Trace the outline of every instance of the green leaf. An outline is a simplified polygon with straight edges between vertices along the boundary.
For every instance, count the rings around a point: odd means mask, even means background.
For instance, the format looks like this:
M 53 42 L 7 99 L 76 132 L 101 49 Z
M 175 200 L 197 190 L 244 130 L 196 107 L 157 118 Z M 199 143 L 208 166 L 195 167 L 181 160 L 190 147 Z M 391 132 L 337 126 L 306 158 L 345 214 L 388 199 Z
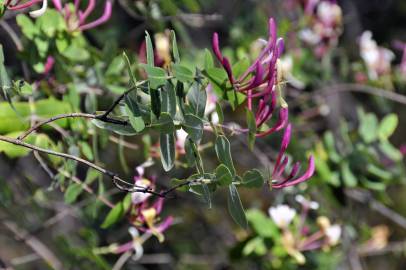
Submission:
M 87 159 L 92 161 L 94 158 L 92 149 L 88 143 L 86 142 L 79 142 L 79 144 L 81 151 L 84 155 L 86 158 Z
M 140 66 L 144 69 L 147 74 L 149 83 L 150 83 L 150 87 L 153 89 L 157 89 L 158 87 L 163 85 L 166 83 L 167 79 L 166 71 L 162 68 L 158 67 L 155 67 L 143 64 L 140 64 Z
M 174 87 L 171 83 L 167 82 L 161 92 L 162 103 L 161 110 L 162 112 L 166 112 L 169 113 L 172 118 L 175 118 L 176 114 L 177 106 L 176 99 L 176 95 Z
M 11 104 L 11 100 L 10 97 L 11 93 L 10 92 L 12 85 L 11 86 L 11 81 L 6 70 L 4 63 L 4 54 L 2 45 L 0 43 L 0 88 L 2 91 L 5 99 Z
M 391 172 L 388 171 L 380 168 L 377 166 L 371 163 L 366 166 L 368 172 L 373 175 L 377 177 L 381 180 L 385 181 L 389 181 L 392 179 L 392 175 Z
M 188 134 L 192 140 L 196 143 L 200 141 L 203 135 L 203 121 L 199 118 L 194 115 L 190 114 L 186 114 L 184 117 L 185 122 L 181 125 Z
M 83 62 L 89 59 L 90 58 L 90 54 L 88 50 L 86 48 L 80 47 L 79 46 L 75 44 L 71 44 L 67 49 L 62 52 L 62 55 L 69 59 L 70 60 L 76 62 Z M 42 49 L 46 52 L 48 49 L 48 45 Z M 43 46 L 41 42 L 41 47 L 44 46 L 46 45 L 44 44 Z M 37 47 L 39 44 L 38 42 Z M 40 41 L 39 38 L 38 41 Z
M 226 100 L 230 101 L 229 102 L 229 103 L 233 109 L 234 110 L 246 100 L 246 96 L 243 94 L 234 90 L 231 90 L 226 92 Z
M 244 173 L 243 178 L 243 185 L 250 188 L 259 188 L 263 186 L 264 182 L 264 178 L 260 171 L 256 169 L 252 169 Z
M 116 76 L 120 75 L 126 63 L 125 62 L 126 59 L 124 57 L 116 56 L 110 63 L 105 73 L 105 76 Z
M 7 0 L 0 0 L 0 19 L 2 18 L 7 8 L 6 9 L 5 2 Z
M 224 114 L 220 104 L 217 101 L 216 104 L 216 110 L 219 120 L 219 124 L 223 124 L 224 120 Z
M 360 180 L 363 186 L 365 186 L 367 189 L 379 191 L 384 191 L 386 188 L 386 184 L 383 182 L 372 181 L 361 175 Z
M 195 82 L 192 86 L 187 94 L 187 99 L 191 108 L 192 108 L 192 113 L 197 116 L 203 119 L 205 110 L 207 99 L 207 95 L 206 91 L 200 86 L 202 85 L 197 82 Z
M 100 120 L 94 119 L 91 122 L 96 126 L 99 128 L 108 130 L 116 133 L 122 135 L 127 136 L 136 135 L 137 133 L 132 127 L 131 125 L 123 125 L 111 123 L 108 123 Z
M 253 230 L 260 236 L 266 238 L 271 238 L 279 236 L 279 232 L 278 229 L 273 221 L 268 217 L 263 214 L 264 213 L 259 210 L 255 209 L 249 209 L 251 210 L 247 210 L 246 216 Z
M 130 78 L 130 87 L 136 87 L 137 80 L 136 79 L 133 72 L 132 71 L 131 67 L 131 63 L 126 53 L 124 51 L 122 56 L 126 65 L 128 74 L 129 74 Z
M 185 142 L 184 148 L 186 153 L 186 158 L 189 166 L 191 167 L 195 166 L 196 162 L 196 158 L 197 154 L 194 151 L 192 144 L 194 144 L 194 143 L 190 138 L 190 136 L 187 136 Z
M 5 102 L 0 102 L 0 134 L 8 133 L 10 132 L 26 130 L 29 126 L 29 122 L 28 120 L 31 113 L 30 106 L 28 102 L 13 102 L 13 107 L 11 107 L 9 103 Z M 71 112 L 71 108 L 69 103 L 56 100 L 57 99 L 50 98 L 48 99 L 43 99 L 33 103 L 33 107 L 35 110 L 36 115 L 42 118 L 49 118 L 57 114 L 62 114 Z M 69 123 L 67 119 L 62 119 L 54 122 L 62 127 L 66 128 Z M 51 128 L 47 126 L 44 126 L 44 129 Z
M 265 255 L 268 251 L 268 249 L 263 238 L 261 237 L 255 237 L 253 238 L 248 240 L 245 245 L 242 251 L 242 253 L 244 256 L 248 256 L 254 253 L 255 253 L 256 256 L 261 256 Z
M 208 208 L 211 208 L 212 206 L 211 198 L 211 194 L 209 188 L 207 184 L 203 184 L 201 185 L 203 189 L 203 195 L 204 199 L 208 206 Z
M 80 194 L 82 193 L 83 189 L 82 185 L 77 183 L 72 183 L 74 184 L 69 185 L 64 195 L 64 199 L 66 204 L 71 204 L 75 202 Z
M 246 109 L 246 119 L 249 131 L 248 136 L 248 144 L 250 149 L 253 150 L 255 142 L 257 129 L 255 117 L 253 112 L 247 108 Z
M 60 13 L 56 10 L 52 9 L 48 9 L 47 12 L 36 20 L 36 25 L 40 27 L 41 32 L 45 34 L 48 38 L 53 38 L 56 36 L 57 32 L 60 32 L 66 30 L 66 25 L 65 21 Z
M 230 184 L 228 190 L 228 209 L 230 214 L 235 222 L 240 226 L 245 229 L 247 228 L 247 221 L 243 206 L 240 199 L 237 188 L 232 184 Z
M 369 113 L 365 115 L 361 114 L 360 115 L 360 121 L 359 132 L 361 136 L 366 143 L 370 143 L 377 139 L 378 133 L 377 134 L 378 126 L 378 122 L 377 117 L 373 114 Z
M 128 94 L 125 97 L 125 102 L 127 114 L 128 114 L 130 123 L 136 132 L 140 132 L 145 129 L 145 124 L 140 111 L 137 101 Z
M 381 140 L 386 140 L 393 134 L 395 130 L 398 125 L 399 119 L 398 121 L 398 117 L 395 113 L 391 113 L 383 118 L 383 119 L 380 123 L 378 129 L 378 135 Z
M 220 186 L 227 186 L 231 184 L 232 184 L 233 177 L 230 171 L 224 164 L 221 164 L 216 168 L 215 172 L 216 176 L 216 180 L 217 180 Z
M 152 126 L 159 128 L 157 129 L 162 133 L 173 133 L 175 130 L 175 126 L 173 122 L 173 120 L 169 114 L 165 112 L 161 113 L 160 117 L 157 123 Z
M 154 52 L 151 38 L 148 32 L 146 30 L 145 34 L 146 34 L 145 38 L 146 44 L 147 64 L 148 66 L 153 67 L 154 67 Z
M 204 56 L 204 70 L 209 70 L 209 69 L 214 67 L 214 63 L 213 58 L 211 52 L 207 49 L 205 49 Z
M 160 146 L 161 160 L 163 167 L 165 171 L 169 171 L 173 168 L 175 160 L 175 137 L 173 133 L 167 134 L 161 133 L 160 136 Z
M 334 136 L 332 132 L 331 131 L 327 131 L 324 135 L 323 140 L 326 147 L 327 153 L 328 151 L 328 156 L 330 159 L 331 160 L 336 163 L 339 163 L 341 159 L 340 155 L 337 152 L 335 146 L 334 140 Z
M 180 59 L 177 43 L 175 31 L 171 30 L 172 49 L 173 57 L 175 63 L 179 63 L 180 61 Z
M 151 122 L 153 121 L 154 117 L 159 118 L 161 113 L 161 89 L 154 89 L 150 88 L 149 91 L 150 96 L 151 100 L 151 113 L 152 111 L 151 118 Z
M 350 187 L 355 187 L 357 184 L 357 179 L 350 169 L 349 164 L 348 162 L 343 162 L 341 166 L 341 175 L 343 179 L 345 186 Z
M 180 81 L 183 82 L 189 82 L 193 81 L 194 77 L 194 72 L 189 69 L 186 67 L 179 64 L 174 64 L 173 67 L 174 76 Z
M 211 67 L 204 71 L 204 73 L 210 81 L 212 84 L 216 93 L 219 97 L 222 97 L 226 88 L 228 80 L 227 74 L 225 70 L 220 68 L 215 67 Z
M 395 161 L 401 161 L 403 157 L 402 153 L 386 139 L 379 144 L 379 148 L 386 156 Z
M 131 194 L 127 194 L 123 200 L 115 205 L 115 207 L 110 210 L 103 223 L 102 223 L 101 227 L 105 229 L 109 227 L 114 224 L 122 218 L 129 209 L 131 205 Z
M 230 171 L 233 176 L 235 176 L 236 172 L 233 163 L 230 148 L 230 144 L 228 140 L 225 136 L 221 135 L 216 138 L 215 147 L 216 154 L 220 162 L 224 164 Z
M 28 39 L 32 40 L 34 37 L 34 36 L 39 34 L 38 28 L 37 28 L 29 17 L 23 14 L 19 14 L 16 18 L 16 21 L 22 32 Z

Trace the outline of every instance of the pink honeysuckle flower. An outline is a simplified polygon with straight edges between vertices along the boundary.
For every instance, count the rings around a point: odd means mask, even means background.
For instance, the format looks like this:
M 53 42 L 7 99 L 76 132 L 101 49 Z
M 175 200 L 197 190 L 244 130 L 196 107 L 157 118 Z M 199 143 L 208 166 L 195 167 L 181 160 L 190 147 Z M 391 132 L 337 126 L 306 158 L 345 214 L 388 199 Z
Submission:
M 309 157 L 308 165 L 307 169 L 302 176 L 295 178 L 300 169 L 300 165 L 299 161 L 294 164 L 290 173 L 287 177 L 283 177 L 282 175 L 286 167 L 288 162 L 288 158 L 285 154 L 287 148 L 290 142 L 291 132 L 291 124 L 288 124 L 285 130 L 282 141 L 281 146 L 275 165 L 272 175 L 272 182 L 271 184 L 272 188 L 283 188 L 295 185 L 303 182 L 309 179 L 314 174 L 315 168 L 314 157 L 312 156 Z
M 139 206 L 138 210 L 138 214 L 135 218 L 135 223 L 140 225 L 139 229 L 146 232 L 150 233 L 156 236 L 161 243 L 164 239 L 163 232 L 171 226 L 173 222 L 173 216 L 166 217 L 162 222 L 159 216 L 162 210 L 163 206 L 164 198 L 158 198 L 153 204 L 152 206 L 149 206 L 148 202 L 144 202 Z
M 15 1 L 11 0 L 9 0 L 5 2 L 5 7 L 6 5 L 7 9 L 14 10 L 20 10 L 28 8 L 38 3 L 42 2 L 42 5 L 40 9 L 29 12 L 29 15 L 34 18 L 37 18 L 41 16 L 46 12 L 48 5 L 48 0 L 34 0 L 28 1 L 24 3 L 19 3 L 22 1 L 20 0 Z
M 132 260 L 135 261 L 139 260 L 143 255 L 144 251 L 142 244 L 144 239 L 141 237 L 138 231 L 135 227 L 130 227 L 128 230 L 131 236 L 132 236 L 132 240 L 123 244 L 114 247 L 113 252 L 113 253 L 118 254 L 124 253 L 129 251 L 133 251 L 134 255 L 132 256 Z
M 61 0 L 52 0 L 55 8 L 63 15 L 69 30 L 70 31 L 84 31 L 89 29 L 94 28 L 106 22 L 110 19 L 112 11 L 112 3 L 110 0 L 106 0 L 103 14 L 97 19 L 93 21 L 86 23 L 86 20 L 89 16 L 94 10 L 96 6 L 96 0 L 89 0 L 86 8 L 84 11 L 80 10 L 80 4 L 81 0 L 74 0 L 74 9 L 72 13 L 68 3 L 63 6 Z
M 48 75 L 51 71 L 52 70 L 55 63 L 55 61 L 54 57 L 50 56 L 48 56 L 46 61 L 43 74 L 46 75 Z
M 276 107 L 276 91 L 281 78 L 278 68 L 279 59 L 284 49 L 284 43 L 282 38 L 277 38 L 277 31 L 275 22 L 272 17 L 268 23 L 268 40 L 264 42 L 265 46 L 254 61 L 240 77 L 236 78 L 233 73 L 230 62 L 227 57 L 223 56 L 220 50 L 218 33 L 214 33 L 212 43 L 213 52 L 225 70 L 232 89 L 247 96 L 247 108 L 254 112 L 258 132 L 255 136 L 260 137 L 268 135 L 281 129 L 286 126 L 288 119 L 288 112 L 286 104 L 282 104 L 279 114 L 279 118 L 276 124 L 266 130 L 261 129 L 266 122 L 271 119 Z M 258 106 L 254 108 L 253 100 L 258 98 Z

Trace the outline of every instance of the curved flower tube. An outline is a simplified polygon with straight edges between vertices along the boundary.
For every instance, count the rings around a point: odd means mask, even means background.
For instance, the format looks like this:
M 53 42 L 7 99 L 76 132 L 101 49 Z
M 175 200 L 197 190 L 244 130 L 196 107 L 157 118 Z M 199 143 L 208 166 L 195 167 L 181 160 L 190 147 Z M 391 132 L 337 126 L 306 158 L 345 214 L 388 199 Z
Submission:
M 83 31 L 94 28 L 106 22 L 110 19 L 112 12 L 112 4 L 111 0 L 107 0 L 105 3 L 104 11 L 102 15 L 97 19 L 91 22 L 87 23 L 86 24 L 86 20 L 94 10 L 96 6 L 96 0 L 89 0 L 86 8 L 84 11 L 80 10 L 80 6 L 81 0 L 74 0 L 74 9 L 73 13 L 72 13 L 68 4 L 63 5 L 61 0 L 52 0 L 55 8 L 63 15 L 69 30 L 72 31 Z
M 44 2 L 44 0 L 33 0 L 20 4 L 21 0 L 16 1 L 13 3 L 12 3 L 13 1 L 12 0 L 8 0 L 5 4 L 7 7 L 7 9 L 14 10 L 19 10 L 24 9 L 30 7 L 35 4 L 37 3 Z
M 288 124 L 285 130 L 282 141 L 280 149 L 275 165 L 272 175 L 272 179 L 273 179 L 271 184 L 272 188 L 282 188 L 292 186 L 303 182 L 311 178 L 314 173 L 315 169 L 314 157 L 310 155 L 308 162 L 308 167 L 302 176 L 295 178 L 300 169 L 300 165 L 299 161 L 294 164 L 290 173 L 287 177 L 283 177 L 282 175 L 285 170 L 286 166 L 288 162 L 288 158 L 285 153 L 290 142 L 291 134 L 291 124 Z
M 33 18 L 37 18 L 41 16 L 46 12 L 48 5 L 48 0 L 43 0 L 42 7 L 38 10 L 33 11 L 29 12 L 29 15 Z

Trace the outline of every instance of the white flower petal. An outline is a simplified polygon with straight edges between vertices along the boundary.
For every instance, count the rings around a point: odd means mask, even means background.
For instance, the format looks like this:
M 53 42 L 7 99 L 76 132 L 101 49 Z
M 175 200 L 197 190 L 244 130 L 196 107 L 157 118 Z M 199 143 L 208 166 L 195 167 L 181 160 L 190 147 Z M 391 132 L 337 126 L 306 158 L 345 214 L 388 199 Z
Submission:
M 271 207 L 269 210 L 269 214 L 270 216 L 278 227 L 283 228 L 287 226 L 291 223 L 293 219 L 296 215 L 296 211 L 292 208 L 291 208 L 287 205 L 279 205 L 275 207 Z
M 46 12 L 48 4 L 48 1 L 47 0 L 43 0 L 42 6 L 41 9 L 29 12 L 29 15 L 33 18 L 37 18 L 41 16 Z

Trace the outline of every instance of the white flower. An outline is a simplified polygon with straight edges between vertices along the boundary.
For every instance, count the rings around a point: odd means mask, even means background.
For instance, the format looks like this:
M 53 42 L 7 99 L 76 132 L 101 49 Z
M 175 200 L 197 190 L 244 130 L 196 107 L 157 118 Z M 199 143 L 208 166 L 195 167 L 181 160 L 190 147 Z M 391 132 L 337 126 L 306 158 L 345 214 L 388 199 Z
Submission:
M 317 45 L 321 40 L 321 39 L 320 35 L 316 33 L 312 30 L 308 28 L 304 29 L 299 32 L 299 38 L 303 40 L 305 42 L 311 45 Z
M 328 244 L 332 246 L 337 244 L 338 243 L 341 236 L 341 228 L 339 225 L 335 224 L 327 228 L 325 232 L 326 236 L 327 236 Z
M 41 9 L 29 12 L 29 15 L 33 18 L 37 18 L 41 16 L 46 12 L 48 4 L 48 0 L 43 0 L 42 6 Z
M 134 255 L 132 256 L 132 260 L 136 261 L 140 259 L 143 255 L 144 250 L 141 244 L 140 237 L 138 230 L 134 227 L 130 227 L 128 230 L 133 239 L 133 245 Z
M 132 193 L 131 194 L 133 204 L 139 204 L 143 202 L 148 199 L 151 195 L 150 193 L 136 192 Z M 139 188 L 146 188 L 150 186 L 151 184 L 151 182 L 149 180 L 145 179 L 138 179 L 135 181 L 135 185 Z
M 317 15 L 322 22 L 327 25 L 337 24 L 341 22 L 342 14 L 341 8 L 336 4 L 330 2 L 324 1 L 317 6 Z
M 296 211 L 292 208 L 291 208 L 287 205 L 277 205 L 279 206 L 269 208 L 269 214 L 277 226 L 281 228 L 284 228 L 289 225 L 295 216 L 296 215 Z
M 317 210 L 319 208 L 319 204 L 317 202 L 306 199 L 306 198 L 299 194 L 295 196 L 295 200 L 302 205 L 307 208 L 314 209 L 312 210 Z
M 393 52 L 385 48 L 379 47 L 376 42 L 376 41 L 372 39 L 372 34 L 370 31 L 366 31 L 361 35 L 359 45 L 360 43 L 360 54 L 366 65 L 368 70 L 368 75 L 370 79 L 374 80 L 378 78 L 378 75 L 383 74 L 390 72 L 391 62 L 394 58 Z
M 177 130 L 176 131 L 176 143 L 178 146 L 179 147 L 183 149 L 186 139 L 188 135 L 183 129 L 179 129 Z

